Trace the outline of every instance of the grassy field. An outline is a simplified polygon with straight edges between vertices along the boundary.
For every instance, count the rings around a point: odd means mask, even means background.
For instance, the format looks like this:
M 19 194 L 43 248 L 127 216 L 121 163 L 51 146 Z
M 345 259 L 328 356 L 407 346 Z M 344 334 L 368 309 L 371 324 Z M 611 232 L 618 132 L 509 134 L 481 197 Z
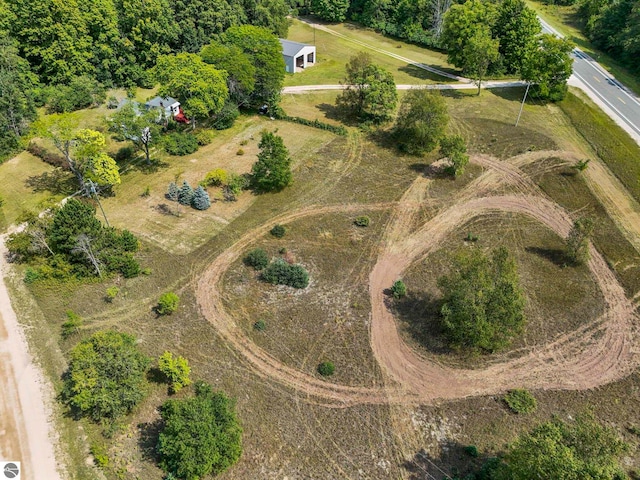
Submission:
M 351 57 L 362 51 L 369 53 L 374 63 L 383 67 L 392 73 L 397 84 L 448 83 L 450 79 L 433 74 L 424 70 L 351 41 L 351 39 L 375 46 L 379 49 L 440 69 L 451 72 L 453 67 L 447 63 L 445 54 L 388 38 L 369 30 L 347 24 L 327 25 L 330 29 L 348 38 L 341 38 L 315 28 L 295 18 L 289 28 L 288 39 L 304 43 L 315 44 L 317 48 L 317 64 L 298 73 L 286 75 L 285 86 L 324 84 L 337 84 L 345 77 L 345 65 Z
M 576 94 L 570 92 L 568 96 L 559 105 L 576 129 L 615 175 L 623 184 L 636 200 L 640 201 L 640 156 L 640 146 L 621 128 L 603 112 L 592 103 L 584 94 L 576 92 Z
M 317 129 L 245 115 L 232 129 L 217 133 L 213 143 L 186 158 L 161 155 L 158 171 L 132 167 L 123 172 L 123 182 L 103 204 L 113 224 L 131 229 L 143 239 L 139 262 L 152 273 L 131 279 L 114 277 L 101 283 L 23 286 L 19 280 L 23 267 L 16 267 L 15 290 L 35 304 L 19 303 L 18 308 L 28 316 L 37 311 L 38 348 L 48 375 L 57 385 L 64 368 L 64 354 L 78 341 L 98 329 L 113 328 L 137 335 L 141 349 L 154 359 L 167 349 L 190 359 L 193 380 L 204 380 L 235 398 L 244 431 L 244 452 L 239 464 L 218 478 L 423 478 L 428 474 L 438 479 L 464 472 L 474 461 L 462 452 L 463 445 L 478 444 L 482 455 L 495 454 L 524 429 L 555 414 L 574 415 L 589 405 L 598 407 L 597 415 L 637 444 L 624 428 L 637 420 L 639 376 L 588 392 L 534 392 L 541 405 L 530 418 L 511 415 L 498 397 L 474 398 L 433 406 L 361 406 L 327 409 L 305 394 L 257 374 L 254 366 L 222 340 L 213 326 L 203 316 L 194 294 L 203 269 L 247 232 L 270 221 L 274 216 L 309 206 L 357 204 L 373 219 L 370 228 L 355 229 L 352 214 L 342 213 L 312 216 L 290 223 L 287 235 L 279 241 L 269 235 L 257 236 L 251 246 L 263 246 L 273 256 L 285 255 L 309 268 L 312 280 L 308 290 L 294 291 L 259 283 L 253 272 L 237 261 L 224 276 L 224 301 L 247 337 L 288 365 L 313 375 L 318 361 L 329 359 L 337 363 L 336 382 L 353 385 L 380 385 L 384 380 L 368 345 L 369 294 L 368 273 L 376 259 L 392 205 L 438 156 L 413 157 L 399 153 L 386 131 L 368 133 L 352 128 L 342 137 Z M 562 268 L 551 254 L 563 247 L 561 239 L 541 226 L 519 216 L 498 214 L 476 219 L 449 235 L 449 251 L 464 247 L 462 238 L 469 228 L 480 237 L 480 247 L 508 244 L 515 252 L 528 298 L 529 328 L 516 346 L 540 344 L 598 314 L 602 299 L 584 269 Z M 581 154 L 591 149 L 559 106 L 527 103 L 518 129 L 514 125 L 522 90 L 484 90 L 480 96 L 454 91 L 445 95 L 451 117 L 450 132 L 466 136 L 471 154 L 489 154 L 504 160 L 524 152 L 555 149 Z M 238 173 L 247 172 L 254 161 L 261 129 L 278 129 L 294 159 L 294 184 L 280 193 L 261 195 L 244 192 L 238 202 L 215 202 L 206 213 L 185 209 L 179 218 L 159 212 L 169 181 L 187 179 L 193 186 L 210 169 L 221 167 Z M 102 438 L 100 425 L 66 419 L 64 441 L 73 445 L 70 461 L 80 480 L 100 476 L 86 462 L 90 442 L 105 443 L 112 463 L 105 473 L 108 478 L 161 480 L 154 450 L 158 426 L 158 406 L 169 397 L 165 386 L 151 383 L 147 400 L 122 422 L 112 439 Z M 583 211 L 597 218 L 595 244 L 615 269 L 630 296 L 640 290 L 639 259 L 579 176 L 565 175 L 567 167 L 552 157 L 526 167 L 525 172 L 555 201 L 574 214 Z M 435 179 L 425 192 L 425 206 L 414 221 L 424 222 L 446 206 L 484 170 L 472 164 L 460 180 Z M 50 168 L 25 154 L 0 166 L 0 179 L 22 178 L 19 189 L 2 195 L 13 200 L 23 196 L 31 209 L 51 193 L 32 194 L 23 184 L 27 176 L 44 174 Z M 284 97 L 283 106 L 287 114 L 336 123 L 335 92 Z M 434 279 L 448 268 L 447 253 L 443 248 L 415 266 L 404 276 L 410 291 L 435 294 Z M 158 318 L 153 311 L 159 295 L 170 289 L 181 295 L 181 306 L 174 315 Z M 80 334 L 63 341 L 58 332 L 69 308 L 85 319 Z M 397 314 L 407 337 L 425 339 L 428 328 L 412 336 L 410 318 L 423 317 L 419 302 Z M 87 125 L 99 125 L 107 110 L 97 109 L 78 113 Z M 112 304 L 104 300 L 106 287 L 120 286 L 120 293 Z M 264 333 L 253 330 L 252 324 L 262 318 L 268 326 Z M 367 210 L 366 204 L 389 203 L 389 209 Z M 2 208 L 14 219 L 23 207 Z M 605 138 L 609 132 L 596 122 L 592 128 Z M 628 459 L 629 468 L 640 466 L 636 453 Z M 114 152 L 124 144 L 110 140 L 109 147 Z M 437 337 L 428 336 L 433 348 L 438 348 Z M 148 186 L 150 197 L 140 196 Z
M 536 13 L 559 32 L 573 41 L 576 46 L 590 55 L 621 82 L 640 96 L 640 79 L 618 63 L 617 61 L 605 53 L 599 50 L 591 44 L 582 31 L 584 25 L 585 19 L 580 17 L 578 13 L 579 4 L 577 2 L 573 5 L 567 6 L 549 4 L 538 1 L 531 0 L 527 0 L 527 4 L 536 11 Z
M 0 194 L 4 200 L 4 205 L 0 207 L 0 231 L 5 231 L 8 226 L 17 222 L 24 211 L 39 211 L 46 202 L 60 200 L 63 196 L 60 191 L 59 177 L 53 168 L 27 152 L 23 152 L 17 156 L 3 163 L 0 167 Z

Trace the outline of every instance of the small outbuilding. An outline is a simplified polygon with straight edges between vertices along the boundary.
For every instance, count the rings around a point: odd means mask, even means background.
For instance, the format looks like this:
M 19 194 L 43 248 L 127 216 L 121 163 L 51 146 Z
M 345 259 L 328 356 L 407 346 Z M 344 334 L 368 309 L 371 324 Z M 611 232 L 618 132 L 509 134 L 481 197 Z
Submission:
M 175 99 L 171 97 L 163 97 L 157 96 L 144 104 L 147 109 L 159 109 L 164 110 L 165 116 L 167 118 L 172 118 L 180 113 L 180 103 Z
M 282 46 L 283 55 L 285 63 L 285 70 L 289 73 L 295 73 L 315 64 L 316 58 L 316 48 L 315 46 L 283 39 L 279 39 Z

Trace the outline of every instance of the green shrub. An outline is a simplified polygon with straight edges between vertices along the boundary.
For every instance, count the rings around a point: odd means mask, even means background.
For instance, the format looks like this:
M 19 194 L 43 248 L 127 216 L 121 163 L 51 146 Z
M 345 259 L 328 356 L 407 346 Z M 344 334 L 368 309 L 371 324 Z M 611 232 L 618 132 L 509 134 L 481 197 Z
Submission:
M 253 324 L 254 329 L 261 332 L 266 330 L 266 322 L 263 320 L 258 320 Z
M 245 154 L 244 150 L 242 148 L 239 148 L 236 153 L 236 155 L 240 156 Z
M 30 267 L 26 269 L 25 275 L 23 281 L 27 284 L 32 284 L 38 280 L 42 278 L 42 277 L 39 271 Z
M 92 443 L 90 446 L 90 453 L 94 458 L 94 464 L 100 468 L 105 468 L 109 466 L 109 459 L 106 447 L 102 444 Z
M 470 232 L 468 232 L 467 235 L 464 240 L 468 242 L 477 242 L 479 238 L 478 236 Z
M 84 323 L 81 317 L 69 309 L 66 313 L 67 320 L 61 325 L 61 333 L 63 338 L 66 339 L 75 334 L 79 332 L 79 327 Z
M 190 375 L 191 369 L 186 358 L 179 356 L 174 356 L 170 351 L 166 351 L 158 358 L 158 368 L 165 377 L 169 385 L 169 389 L 171 393 L 176 393 L 182 389 L 182 388 L 191 384 Z
M 150 186 L 146 186 L 145 189 L 141 195 L 141 197 L 143 197 L 145 198 L 150 196 L 151 192 L 151 188 Z
M 286 232 L 286 228 L 280 224 L 276 224 L 270 231 L 270 234 L 277 238 L 283 238 Z
M 406 294 L 406 286 L 402 280 L 398 280 L 392 285 L 391 290 L 391 292 L 395 298 L 399 299 L 405 296 Z
M 173 292 L 166 292 L 160 296 L 158 303 L 157 309 L 157 313 L 161 315 L 170 315 L 178 309 L 179 303 L 179 297 Z
M 198 140 L 193 134 L 187 133 L 172 132 L 163 137 L 163 142 L 165 150 L 171 155 L 182 156 L 194 153 L 198 148 Z
M 537 401 L 526 389 L 515 389 L 510 391 L 504 396 L 504 400 L 510 409 L 517 414 L 528 414 L 534 412 L 537 407 Z
M 322 122 L 316 119 L 314 120 L 309 120 L 304 118 L 292 116 L 284 115 L 279 115 L 276 117 L 280 120 L 286 121 L 312 127 L 317 129 L 329 131 L 337 135 L 346 136 L 348 132 L 344 126 L 337 126 Z
M 199 146 L 204 146 L 208 145 L 212 142 L 215 137 L 215 133 L 213 130 L 205 129 L 207 130 L 202 130 L 196 133 L 195 135 L 197 142 Z
M 112 286 L 112 287 L 107 288 L 105 294 L 106 292 L 105 298 L 107 302 L 112 302 L 116 297 L 119 293 L 120 289 L 116 286 Z
M 480 455 L 479 454 L 477 447 L 474 445 L 469 445 L 464 448 L 465 453 L 466 453 L 471 457 L 476 458 Z
M 300 265 L 291 265 L 282 259 L 278 258 L 269 264 L 262 272 L 262 279 L 269 283 L 279 285 L 286 285 L 295 288 L 305 288 L 308 286 L 309 280 L 308 272 Z
M 359 216 L 355 219 L 354 223 L 356 226 L 363 227 L 368 227 L 370 224 L 370 218 L 367 216 Z
M 333 375 L 335 372 L 335 366 L 332 362 L 328 361 L 325 361 L 320 363 L 317 368 L 318 373 L 323 376 L 327 377 Z
M 216 186 L 214 187 L 221 186 L 227 184 L 228 178 L 228 172 L 223 169 L 215 169 L 208 172 L 205 176 L 203 182 L 203 186 Z
M 252 267 L 256 270 L 262 270 L 269 265 L 269 258 L 265 250 L 261 248 L 257 248 L 252 250 L 245 256 L 244 261 L 245 265 Z

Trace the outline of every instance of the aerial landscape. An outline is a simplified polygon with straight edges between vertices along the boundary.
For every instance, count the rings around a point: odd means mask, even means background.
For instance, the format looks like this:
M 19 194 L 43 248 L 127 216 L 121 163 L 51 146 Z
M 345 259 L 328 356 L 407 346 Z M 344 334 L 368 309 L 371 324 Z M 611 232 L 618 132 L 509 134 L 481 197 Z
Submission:
M 398 0 L 0 0 L 0 480 L 165 480 L 232 479 L 639 480 L 640 474 L 640 0 Z

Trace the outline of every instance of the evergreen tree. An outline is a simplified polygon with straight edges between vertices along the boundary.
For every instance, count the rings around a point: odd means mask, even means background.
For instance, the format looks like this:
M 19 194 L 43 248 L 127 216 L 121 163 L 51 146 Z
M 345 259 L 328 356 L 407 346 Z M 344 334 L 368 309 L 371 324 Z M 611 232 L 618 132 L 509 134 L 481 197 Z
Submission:
M 169 185 L 167 194 L 166 195 L 167 199 L 171 200 L 172 201 L 178 201 L 179 191 L 179 190 L 175 182 L 171 182 Z
M 281 137 L 269 132 L 263 131 L 259 147 L 261 150 L 258 156 L 258 161 L 252 166 L 252 173 L 254 184 L 259 191 L 277 191 L 281 190 L 292 183 L 291 162 L 288 151 L 285 146 Z
M 191 204 L 193 208 L 200 210 L 207 210 L 211 205 L 210 198 L 207 192 L 202 186 L 198 186 L 193 195 Z
M 194 195 L 194 191 L 187 181 L 185 180 L 183 184 L 178 193 L 178 202 L 183 205 L 191 205 L 192 200 Z

